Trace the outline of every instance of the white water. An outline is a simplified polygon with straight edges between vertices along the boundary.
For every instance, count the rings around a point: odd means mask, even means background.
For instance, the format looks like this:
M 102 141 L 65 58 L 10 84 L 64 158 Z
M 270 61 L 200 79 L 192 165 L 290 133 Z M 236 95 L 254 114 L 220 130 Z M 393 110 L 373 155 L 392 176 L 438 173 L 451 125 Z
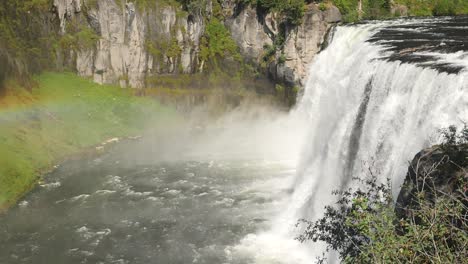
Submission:
M 361 175 L 368 166 L 379 172 L 382 179 L 390 178 L 396 196 L 407 171 L 408 163 L 419 150 L 438 142 L 438 129 L 452 125 L 459 125 L 468 120 L 468 72 L 466 68 L 457 74 L 441 73 L 435 70 L 397 62 L 387 62 L 379 59 L 383 54 L 384 47 L 366 42 L 375 31 L 396 21 L 354 26 L 338 27 L 331 45 L 316 57 L 310 67 L 309 78 L 303 95 L 299 101 L 297 108 L 291 113 L 290 120 L 302 120 L 306 126 L 307 132 L 305 137 L 294 183 L 294 191 L 287 206 L 275 220 L 270 231 L 247 236 L 235 250 L 255 255 L 255 263 L 311 263 L 316 256 L 320 256 L 324 245 L 313 244 L 301 245 L 293 239 L 301 231 L 294 227 L 298 219 L 303 218 L 313 220 L 321 216 L 324 206 L 334 201 L 330 191 L 349 185 L 351 177 Z M 446 60 L 452 57 L 465 58 L 462 63 L 466 64 L 467 53 L 462 54 L 445 55 Z M 332 263 L 337 260 L 329 259 Z
M 295 110 L 288 115 L 257 106 L 237 109 L 214 124 L 198 124 L 200 129 L 177 128 L 178 132 L 168 130 L 137 142 L 124 142 L 102 157 L 66 163 L 48 177 L 48 182 L 21 202 L 19 207 L 0 221 L 0 263 L 40 262 L 47 259 L 48 263 L 149 263 L 310 264 L 323 251 L 323 244 L 301 244 L 293 239 L 301 232 L 295 225 L 299 218 L 316 219 L 321 216 L 323 205 L 333 203 L 331 191 L 347 185 L 350 177 L 360 175 L 366 163 L 381 171 L 381 178 L 391 177 L 396 192 L 406 172 L 407 164 L 419 150 L 436 142 L 439 128 L 468 121 L 467 53 L 431 51 L 438 62 L 464 66 L 464 71 L 451 75 L 415 65 L 379 60 L 385 47 L 377 46 L 390 41 L 371 44 L 366 42 L 375 32 L 389 25 L 409 22 L 396 21 L 338 28 L 331 46 L 320 54 L 311 64 L 308 84 Z M 248 232 L 255 232 L 244 237 L 239 244 L 233 244 Z M 429 27 L 420 27 L 421 31 L 427 31 Z M 416 64 L 422 66 L 433 61 Z

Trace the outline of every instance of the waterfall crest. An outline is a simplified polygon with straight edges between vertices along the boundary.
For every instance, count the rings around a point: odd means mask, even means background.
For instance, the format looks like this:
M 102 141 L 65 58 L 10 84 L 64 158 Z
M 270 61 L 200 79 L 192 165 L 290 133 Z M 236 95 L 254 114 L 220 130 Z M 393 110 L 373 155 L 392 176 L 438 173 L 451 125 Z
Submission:
M 417 57 L 427 57 L 425 61 L 408 58 L 399 60 L 393 58 L 406 52 L 419 50 L 417 46 L 396 48 L 387 40 L 375 37 L 390 28 L 407 30 L 411 29 L 424 31 L 424 23 L 430 24 L 431 20 L 423 20 L 386 22 L 339 27 L 330 46 L 319 55 L 311 65 L 307 85 L 293 115 L 302 115 L 308 124 L 308 130 L 300 162 L 290 209 L 287 213 L 292 215 L 291 223 L 300 218 L 315 219 L 322 214 L 324 206 L 333 201 L 331 191 L 346 187 L 350 184 L 351 177 L 362 176 L 368 166 L 379 172 L 382 179 L 390 178 L 396 196 L 406 173 L 408 163 L 418 151 L 439 141 L 438 130 L 451 125 L 461 126 L 468 118 L 468 51 L 466 45 L 448 54 L 436 48 L 446 48 L 444 43 L 457 40 L 441 38 L 435 34 L 428 41 L 441 43 L 428 51 L 421 49 Z M 439 20 L 439 24 L 447 24 L 451 21 Z M 466 38 L 461 41 L 464 45 L 468 42 Z
M 383 179 L 390 178 L 396 195 L 404 178 L 409 161 L 421 149 L 438 142 L 438 129 L 452 125 L 461 125 L 468 117 L 468 71 L 467 67 L 454 71 L 446 71 L 453 63 L 445 61 L 442 68 L 432 67 L 438 63 L 442 65 L 442 60 L 454 55 L 440 53 L 428 67 L 410 61 L 388 60 L 392 56 L 404 53 L 404 49 L 396 50 L 384 40 L 376 40 L 375 36 L 388 29 L 398 27 L 407 29 L 416 23 L 421 31 L 420 20 L 403 22 L 399 21 L 347 26 L 338 28 L 331 45 L 319 55 L 310 67 L 309 78 L 303 95 L 294 114 L 305 115 L 309 126 L 299 166 L 295 189 L 296 217 L 312 218 L 321 212 L 324 205 L 330 202 L 330 192 L 335 189 L 346 187 L 353 176 L 360 176 L 369 165 L 378 171 Z M 459 58 L 468 60 L 468 50 L 460 50 L 455 52 Z M 451 39 L 436 39 L 442 43 Z M 432 50 L 428 55 L 436 53 Z
M 363 176 L 363 171 L 370 167 L 377 171 L 382 180 L 389 178 L 396 196 L 403 181 L 409 162 L 418 151 L 439 141 L 439 129 L 452 125 L 462 126 L 468 119 L 468 40 L 463 32 L 468 26 L 468 18 L 454 18 L 397 20 L 336 27 L 332 42 L 311 62 L 308 81 L 295 109 L 291 112 L 290 119 L 304 121 L 306 130 L 292 194 L 287 206 L 273 223 L 270 231 L 248 237 L 241 243 L 241 247 L 250 248 L 257 255 L 255 248 L 267 253 L 260 254 L 254 263 L 269 263 L 266 256 L 273 255 L 275 260 L 280 259 L 280 263 L 309 263 L 323 252 L 323 244 L 292 244 L 291 240 L 301 232 L 295 225 L 299 219 L 315 220 L 322 215 L 324 206 L 333 203 L 335 198 L 330 192 L 349 186 L 353 177 Z M 338 261 L 331 255 L 328 262 L 333 263 Z

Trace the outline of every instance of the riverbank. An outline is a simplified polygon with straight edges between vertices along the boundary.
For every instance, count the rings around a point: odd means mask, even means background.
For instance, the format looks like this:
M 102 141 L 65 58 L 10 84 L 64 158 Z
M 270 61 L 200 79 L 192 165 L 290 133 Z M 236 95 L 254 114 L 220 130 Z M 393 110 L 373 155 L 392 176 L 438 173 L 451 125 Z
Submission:
M 7 83 L 7 88 L 0 100 L 0 211 L 4 210 L 15 203 L 22 196 L 34 187 L 40 175 L 64 158 L 96 145 L 110 138 L 137 135 L 147 128 L 152 127 L 163 126 L 174 120 L 176 113 L 170 109 L 162 106 L 152 99 L 133 96 L 132 90 L 119 88 L 114 86 L 99 85 L 70 73 L 45 73 L 33 78 L 37 85 L 29 91 L 12 82 Z

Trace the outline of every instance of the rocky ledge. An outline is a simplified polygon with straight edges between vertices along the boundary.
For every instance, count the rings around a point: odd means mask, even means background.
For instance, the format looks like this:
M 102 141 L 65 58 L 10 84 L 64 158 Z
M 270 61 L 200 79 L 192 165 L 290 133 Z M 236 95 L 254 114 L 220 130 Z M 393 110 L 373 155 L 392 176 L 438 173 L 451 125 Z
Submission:
M 443 197 L 452 197 L 462 201 L 466 209 L 468 206 L 468 144 L 454 144 L 452 145 L 439 145 L 423 150 L 416 155 L 410 164 L 407 175 L 400 193 L 397 199 L 396 214 L 400 218 L 412 218 L 412 210 L 417 209 L 422 201 L 433 203 Z

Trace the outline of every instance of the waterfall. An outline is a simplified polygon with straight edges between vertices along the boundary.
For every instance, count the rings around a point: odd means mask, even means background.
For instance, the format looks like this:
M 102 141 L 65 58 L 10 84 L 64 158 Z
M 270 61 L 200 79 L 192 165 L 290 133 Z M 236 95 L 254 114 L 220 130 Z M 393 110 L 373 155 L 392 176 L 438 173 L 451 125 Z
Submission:
M 332 204 L 335 198 L 331 191 L 348 187 L 353 177 L 362 177 L 367 168 L 372 167 L 382 180 L 390 179 L 395 197 L 405 177 L 409 161 L 422 149 L 438 142 L 440 138 L 439 129 L 452 125 L 461 126 L 468 118 L 468 40 L 464 32 L 468 26 L 468 18 L 413 19 L 366 23 L 337 27 L 330 44 L 311 62 L 308 80 L 296 107 L 290 114 L 290 119 L 305 122 L 306 131 L 292 193 L 287 206 L 272 224 L 271 230 L 248 237 L 241 242 L 241 248 L 249 248 L 257 256 L 254 263 L 271 263 L 267 255 L 275 255 L 273 263 L 310 263 L 317 256 L 321 256 L 324 248 L 321 244 L 302 244 L 290 242 L 301 232 L 295 225 L 299 219 L 315 220 L 323 214 L 324 206 Z M 328 263 L 338 262 L 331 255 Z
M 453 125 L 462 125 L 462 121 L 468 121 L 468 52 L 466 48 L 468 40 L 464 39 L 465 48 L 447 53 L 436 51 L 438 47 L 445 48 L 445 42 L 457 40 L 449 36 L 441 37 L 429 31 L 434 23 L 454 28 L 461 26 L 448 18 L 437 20 L 416 20 L 385 22 L 341 27 L 337 28 L 332 42 L 311 64 L 308 81 L 303 94 L 293 115 L 302 115 L 309 126 L 298 170 L 291 206 L 286 213 L 290 215 L 292 223 L 300 218 L 315 219 L 321 215 L 323 208 L 333 200 L 331 191 L 348 186 L 353 176 L 363 176 L 363 172 L 369 167 L 379 172 L 379 177 L 390 180 L 396 196 L 406 174 L 408 163 L 419 150 L 438 142 L 438 129 Z M 397 47 L 403 41 L 380 39 L 376 38 L 386 30 L 397 30 L 410 32 L 427 31 L 426 42 L 435 43 L 429 51 L 424 50 L 425 46 Z M 394 59 L 400 55 L 406 55 L 410 50 L 415 55 L 426 58 L 423 61 L 411 58 Z

